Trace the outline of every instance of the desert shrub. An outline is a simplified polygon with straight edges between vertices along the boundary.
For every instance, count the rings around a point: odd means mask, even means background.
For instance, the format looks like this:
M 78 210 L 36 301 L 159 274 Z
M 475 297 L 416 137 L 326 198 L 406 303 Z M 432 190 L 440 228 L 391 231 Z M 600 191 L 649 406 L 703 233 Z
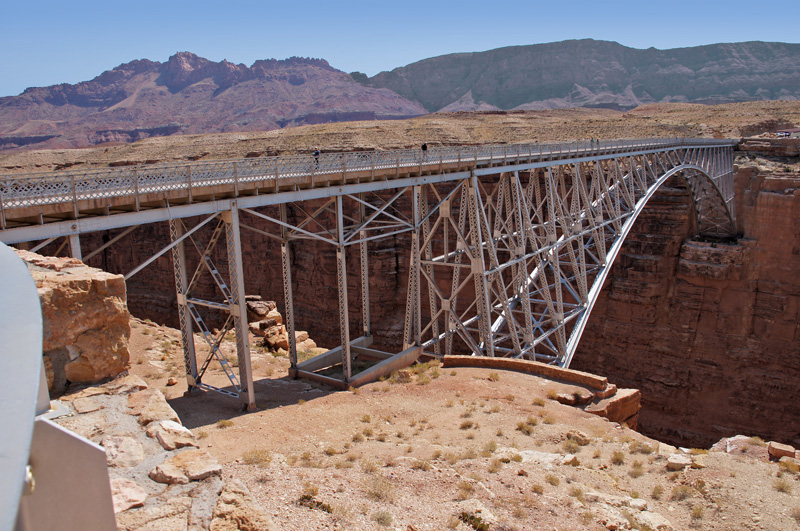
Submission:
M 252 449 L 244 452 L 242 456 L 244 463 L 250 465 L 258 465 L 263 467 L 268 465 L 271 460 L 271 455 L 269 451 L 264 449 Z
M 372 515 L 372 519 L 381 526 L 386 527 L 392 524 L 393 518 L 391 514 L 387 511 L 383 510 L 379 510 Z
M 611 459 L 611 463 L 614 465 L 620 465 L 624 464 L 624 461 L 625 457 L 623 452 L 619 451 L 613 451 Z
M 671 499 L 675 501 L 681 501 L 691 496 L 691 488 L 685 485 L 680 485 L 673 488 L 671 494 Z
M 227 419 L 220 419 L 216 424 L 217 428 L 223 429 L 228 428 L 234 425 L 234 421 Z
M 496 372 L 490 372 L 488 376 L 488 380 L 494 382 L 499 381 L 500 377 L 498 373 Z
M 546 474 L 545 479 L 550 485 L 554 486 L 558 486 L 560 483 L 560 479 L 556 476 L 552 474 Z
M 779 492 L 787 494 L 791 492 L 792 488 L 791 482 L 784 478 L 777 478 L 773 483 L 773 488 Z
M 663 494 L 664 490 L 662 486 L 661 485 L 657 485 L 655 486 L 654 486 L 651 493 L 651 497 L 656 500 L 660 500 L 660 499 Z
M 394 498 L 394 490 L 392 485 L 388 479 L 381 475 L 377 474 L 371 477 L 365 484 L 366 493 L 369 498 L 375 501 L 388 502 L 392 502 Z

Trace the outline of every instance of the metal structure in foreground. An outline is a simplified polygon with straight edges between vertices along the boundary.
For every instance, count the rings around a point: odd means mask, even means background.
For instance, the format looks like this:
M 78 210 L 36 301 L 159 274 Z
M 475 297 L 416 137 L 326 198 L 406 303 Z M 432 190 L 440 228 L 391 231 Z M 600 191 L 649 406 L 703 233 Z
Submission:
M 165 252 L 172 253 L 188 384 L 237 396 L 249 407 L 255 406 L 248 346 L 240 232 L 246 229 L 280 242 L 286 317 L 293 374 L 343 386 L 364 384 L 424 354 L 438 356 L 459 353 L 522 357 L 568 367 L 600 288 L 632 224 L 656 189 L 673 175 L 683 177 L 691 188 L 698 234 L 718 238 L 735 236 L 733 201 L 733 141 L 674 138 L 551 144 L 462 147 L 267 158 L 15 176 L 0 179 L 1 242 L 39 241 L 33 250 L 64 237 L 76 257 L 91 257 L 144 223 L 169 222 L 172 243 L 126 275 L 128 279 Z M 295 347 L 293 282 L 290 248 L 310 241 L 335 248 L 340 337 L 336 348 L 298 364 Z M 385 237 L 408 243 L 408 275 L 403 344 L 384 350 L 372 349 L 369 283 L 371 276 L 382 274 L 369 267 L 370 245 Z M 103 246 L 83 255 L 79 238 L 82 233 L 111 229 L 125 229 Z M 356 283 L 360 288 L 360 308 L 348 308 L 348 256 L 358 256 Z M 202 381 L 205 370 L 215 359 L 222 365 L 232 385 L 222 390 Z M 238 374 L 221 353 L 220 344 L 229 329 L 236 331 Z M 199 278 L 210 275 L 219 295 L 214 301 L 196 294 Z M 216 333 L 206 325 L 202 314 L 211 311 L 221 311 L 227 323 Z M 214 249 L 224 241 L 226 261 L 222 267 L 214 261 Z M 356 373 L 352 367 L 354 359 L 371 360 L 372 367 Z M 351 335 L 350 316 L 359 315 L 362 330 Z M 199 357 L 193 337 L 197 331 L 206 341 Z M 189 268 L 190 242 L 198 256 Z M 202 243 L 197 235 L 211 233 Z M 185 221 L 199 218 L 190 228 Z

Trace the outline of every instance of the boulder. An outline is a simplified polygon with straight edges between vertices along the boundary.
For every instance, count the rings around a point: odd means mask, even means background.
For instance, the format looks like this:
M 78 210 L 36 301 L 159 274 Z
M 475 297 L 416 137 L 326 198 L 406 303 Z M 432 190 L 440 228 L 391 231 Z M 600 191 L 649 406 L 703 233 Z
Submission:
M 206 452 L 195 449 L 191 449 L 171 457 L 155 468 L 150 473 L 150 477 L 155 481 L 168 484 L 179 483 L 187 483 L 191 481 L 199 481 L 214 475 L 221 475 L 221 466 L 217 460 Z
M 148 384 L 138 376 L 131 374 L 127 374 L 116 379 L 104 385 L 104 388 L 111 392 L 119 395 L 124 394 L 129 394 L 143 390 L 148 389 Z
M 130 437 L 122 436 L 111 436 L 103 439 L 101 444 L 105 448 L 106 452 L 108 466 L 114 467 L 129 468 L 136 466 L 144 460 L 144 451 L 142 445 L 136 440 Z
M 133 481 L 123 478 L 115 478 L 110 481 L 114 510 L 115 514 L 122 512 L 134 507 L 142 507 L 148 495 L 144 488 Z
M 772 441 L 768 443 L 767 447 L 769 454 L 772 458 L 779 459 L 782 457 L 795 457 L 795 450 L 792 446 Z
M 170 498 L 162 505 L 151 506 L 134 511 L 123 512 L 117 515 L 117 525 L 119 530 L 163 531 L 172 530 L 187 530 L 188 517 L 193 503 L 192 497 L 184 496 Z
M 157 466 L 149 472 L 149 477 L 156 482 L 169 485 L 176 484 L 184 484 L 189 483 L 189 479 L 179 467 L 168 461 Z
M 637 513 L 632 513 L 631 517 L 634 523 L 641 528 L 646 529 L 651 529 L 654 531 L 673 531 L 674 528 L 670 522 L 660 514 L 649 511 L 642 511 Z
M 585 411 L 604 417 L 614 422 L 622 423 L 637 416 L 641 406 L 641 394 L 639 390 L 635 389 L 619 389 L 615 395 L 601 400 L 597 404 L 592 404 L 586 407 Z
M 270 311 L 275 310 L 277 304 L 273 301 L 263 301 L 260 295 L 246 295 L 245 300 L 248 323 L 260 321 L 266 317 Z
M 73 405 L 77 413 L 82 414 L 91 412 L 99 410 L 105 407 L 94 397 L 84 397 L 73 400 Z
M 271 520 L 259 507 L 246 487 L 241 481 L 234 479 L 225 484 L 213 513 L 210 527 L 210 531 L 236 531 L 240 530 L 277 531 L 277 528 Z
M 139 424 L 146 425 L 154 421 L 169 420 L 181 422 L 176 412 L 170 407 L 161 391 L 156 389 L 149 389 L 131 394 L 128 399 L 128 407 L 132 409 L 133 414 L 138 416 Z
M 266 318 L 270 319 L 275 320 L 276 324 L 279 325 L 283 324 L 283 317 L 277 309 L 274 309 L 267 313 Z
M 59 388 L 67 381 L 75 383 L 92 382 L 115 376 L 126 370 L 129 362 L 128 341 L 130 330 L 125 281 L 123 275 L 115 275 L 87 266 L 74 259 L 56 258 L 47 258 L 25 251 L 16 252 L 25 261 L 37 286 L 42 309 L 43 327 L 43 351 L 50 361 L 50 367 L 48 384 L 57 392 L 64 390 Z
M 182 425 L 172 420 L 164 420 L 157 422 L 153 422 L 148 426 L 147 433 L 149 437 L 157 439 L 163 448 L 167 450 L 174 450 L 178 448 L 189 446 L 198 447 L 197 440 L 193 433 Z
M 683 470 L 685 468 L 692 465 L 692 460 L 691 456 L 684 454 L 678 453 L 669 456 L 667 460 L 666 466 L 668 470 L 673 471 Z

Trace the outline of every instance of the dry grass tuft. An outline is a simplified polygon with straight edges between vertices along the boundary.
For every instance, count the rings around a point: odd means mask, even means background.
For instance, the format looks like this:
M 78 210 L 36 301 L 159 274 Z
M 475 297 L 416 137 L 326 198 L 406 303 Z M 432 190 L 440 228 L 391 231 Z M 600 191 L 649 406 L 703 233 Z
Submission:
M 270 452 L 265 449 L 253 449 L 243 453 L 242 458 L 244 463 L 248 465 L 257 465 L 261 467 L 265 467 L 269 465 L 272 457 Z
M 221 419 L 217 421 L 216 426 L 218 428 L 223 429 L 231 427 L 235 424 L 234 423 L 233 421 L 228 419 Z

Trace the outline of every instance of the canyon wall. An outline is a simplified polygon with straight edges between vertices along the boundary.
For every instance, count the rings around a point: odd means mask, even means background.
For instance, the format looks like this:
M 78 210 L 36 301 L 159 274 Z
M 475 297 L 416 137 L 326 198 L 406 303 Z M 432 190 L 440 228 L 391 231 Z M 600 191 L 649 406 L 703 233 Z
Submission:
M 800 394 L 800 191 L 800 177 L 786 165 L 770 164 L 764 168 L 750 162 L 737 170 L 736 181 L 738 226 L 743 237 L 733 244 L 692 241 L 689 223 L 679 223 L 677 209 L 665 208 L 660 196 L 653 199 L 631 233 L 593 312 L 571 367 L 602 374 L 624 386 L 637 386 L 643 396 L 639 427 L 642 432 L 661 440 L 686 445 L 708 445 L 725 436 L 743 433 L 798 444 L 800 437 L 796 397 Z M 762 154 L 787 155 L 779 150 Z

